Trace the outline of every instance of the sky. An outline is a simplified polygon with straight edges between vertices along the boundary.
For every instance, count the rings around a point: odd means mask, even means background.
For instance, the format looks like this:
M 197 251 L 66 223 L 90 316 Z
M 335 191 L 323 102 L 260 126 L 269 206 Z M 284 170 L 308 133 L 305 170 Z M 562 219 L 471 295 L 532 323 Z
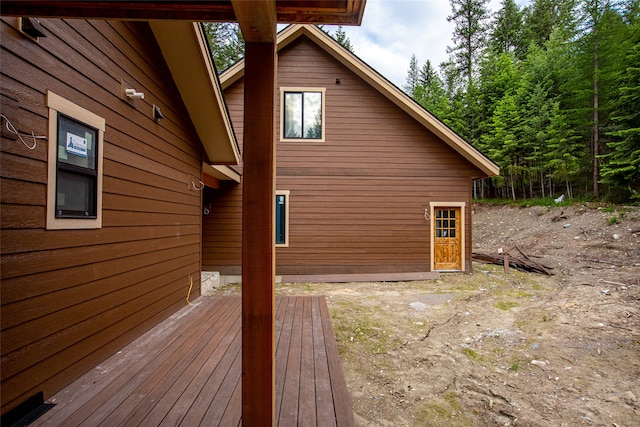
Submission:
M 451 13 L 451 6 L 448 0 L 367 0 L 362 25 L 358 27 L 342 27 L 351 42 L 355 54 L 361 59 L 401 89 L 406 81 L 407 73 L 412 55 L 415 54 L 420 68 L 428 59 L 437 70 L 440 64 L 449 58 L 445 48 L 452 45 L 452 36 L 454 25 L 446 20 Z M 493 12 L 498 11 L 501 0 L 490 0 L 489 7 Z M 333 35 L 336 27 L 326 25 L 325 30 L 329 30 Z M 518 5 L 526 4 L 527 0 L 517 0 Z

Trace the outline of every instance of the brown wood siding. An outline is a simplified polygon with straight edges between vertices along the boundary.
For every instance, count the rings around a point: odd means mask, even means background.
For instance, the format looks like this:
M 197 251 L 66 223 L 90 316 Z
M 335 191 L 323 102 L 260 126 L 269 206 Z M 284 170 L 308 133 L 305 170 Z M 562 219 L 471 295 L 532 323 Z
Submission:
M 465 218 L 466 260 L 465 270 L 471 270 L 471 177 L 478 173 L 476 168 L 381 94 L 305 37 L 301 37 L 279 52 L 278 87 L 326 87 L 325 142 L 279 142 L 280 125 L 277 121 L 277 190 L 290 190 L 290 246 L 277 248 L 276 262 L 278 274 L 347 274 L 417 272 L 430 270 L 430 223 L 424 218 L 430 202 L 466 202 Z M 233 274 L 232 260 L 239 266 L 239 258 L 226 252 L 227 248 L 236 244 L 237 234 L 211 231 L 219 217 L 204 218 L 204 268 Z M 242 79 L 225 91 L 235 129 L 242 120 Z M 242 194 L 239 184 L 232 193 L 218 193 L 217 204 L 224 206 L 227 226 L 237 229 L 240 219 L 233 216 L 231 207 Z
M 189 190 L 189 176 L 201 176 L 201 144 L 147 23 L 41 19 L 47 35 L 36 44 L 16 32 L 16 18 L 1 18 L 2 64 L 1 73 L 2 111 L 21 132 L 48 135 L 47 89 L 105 118 L 102 229 L 92 230 L 46 230 L 47 142 L 41 140 L 32 152 L 17 140 L 3 136 L 1 143 L 2 257 L 1 288 L 2 414 L 38 391 L 43 391 L 46 398 L 186 303 L 190 275 L 193 281 L 192 299 L 199 294 L 201 248 L 201 193 Z M 144 99 L 130 103 L 119 98 L 121 78 L 146 95 Z M 152 104 L 160 105 L 165 118 L 157 124 L 151 117 Z

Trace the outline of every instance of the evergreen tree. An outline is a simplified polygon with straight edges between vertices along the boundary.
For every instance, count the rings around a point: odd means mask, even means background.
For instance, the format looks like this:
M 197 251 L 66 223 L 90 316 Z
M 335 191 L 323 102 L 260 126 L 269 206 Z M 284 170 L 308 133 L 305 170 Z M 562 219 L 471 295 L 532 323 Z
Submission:
M 447 102 L 447 114 L 442 116 L 443 122 L 464 138 L 468 139 L 468 127 L 465 122 L 464 107 L 463 100 L 465 96 L 464 85 L 463 79 L 457 69 L 456 64 L 450 60 L 440 65 L 441 73 L 443 80 L 443 88 Z
M 462 100 L 465 128 L 463 133 L 473 145 L 479 142 L 479 105 L 476 97 L 478 88 L 474 81 L 478 59 L 486 47 L 486 22 L 490 16 L 487 7 L 488 0 L 450 0 L 452 14 L 447 19 L 454 22 L 455 26 L 452 39 L 454 43 L 454 47 L 448 47 L 447 51 L 451 56 L 452 60 L 461 76 L 466 79 L 466 93 Z
M 208 42 L 211 50 L 214 63 L 218 72 L 222 72 L 244 57 L 245 43 L 239 25 L 234 23 L 211 22 L 202 23 Z
M 524 21 L 523 36 L 524 42 L 527 46 L 532 43 L 540 47 L 544 46 L 554 32 L 563 34 L 564 38 L 570 39 L 575 31 L 576 21 L 576 8 L 579 0 L 533 0 L 533 3 L 524 10 Z
M 408 95 L 414 99 L 416 99 L 416 97 L 418 86 L 419 75 L 418 62 L 414 53 L 411 58 L 409 68 L 407 74 L 406 82 L 403 88 Z
M 639 2 L 634 1 L 627 4 L 627 21 L 629 25 L 626 54 L 621 62 L 622 68 L 619 79 L 618 98 L 615 102 L 611 115 L 615 129 L 608 134 L 613 138 L 607 144 L 609 152 L 602 156 L 602 182 L 609 184 L 622 191 L 624 196 L 634 199 L 640 199 L 640 12 Z
M 526 45 L 524 45 L 522 37 L 523 25 L 523 14 L 514 0 L 502 0 L 502 6 L 494 18 L 493 29 L 491 36 L 490 43 L 491 48 L 499 53 L 513 53 L 518 57 L 522 57 L 526 52 Z
M 342 26 L 340 25 L 339 25 L 333 37 L 336 41 L 348 50 L 352 52 L 353 52 L 353 47 L 350 40 L 347 36 Z
M 489 17 L 489 12 L 487 6 L 489 0 L 450 0 L 453 14 L 447 17 L 448 21 L 453 21 L 455 25 L 452 40 L 455 46 L 447 48 L 447 52 L 452 54 L 452 59 L 462 76 L 466 78 L 469 86 L 474 74 L 477 59 L 486 46 L 486 22 Z
M 429 60 L 428 59 L 420 70 L 418 82 L 419 82 L 419 91 L 417 101 L 428 110 L 435 115 L 439 117 L 442 117 L 447 114 L 447 102 L 443 85 L 443 82 Z

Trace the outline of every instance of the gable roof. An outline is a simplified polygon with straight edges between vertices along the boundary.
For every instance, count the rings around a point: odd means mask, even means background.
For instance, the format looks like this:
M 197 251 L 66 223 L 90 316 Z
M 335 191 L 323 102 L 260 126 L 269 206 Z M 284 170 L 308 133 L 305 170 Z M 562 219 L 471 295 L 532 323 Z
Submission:
M 315 26 L 297 24 L 288 26 L 277 35 L 277 47 L 279 51 L 303 35 L 305 35 L 321 48 L 357 75 L 447 144 L 467 160 L 489 177 L 499 175 L 500 167 L 484 155 L 405 93 L 352 53 L 337 42 L 330 36 Z M 221 87 L 225 89 L 244 76 L 244 59 L 232 66 L 220 75 Z
M 207 43 L 200 24 L 186 21 L 149 21 L 149 23 L 178 89 L 210 162 L 217 164 L 238 164 L 240 156 L 238 147 L 215 68 L 210 56 Z

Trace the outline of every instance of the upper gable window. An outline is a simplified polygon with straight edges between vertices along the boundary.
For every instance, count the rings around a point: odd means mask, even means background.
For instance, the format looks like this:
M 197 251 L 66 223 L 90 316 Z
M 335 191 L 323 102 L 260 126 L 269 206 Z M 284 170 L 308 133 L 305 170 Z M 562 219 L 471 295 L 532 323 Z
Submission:
M 325 88 L 281 88 L 281 118 L 281 141 L 297 141 L 302 140 L 316 142 L 323 142 L 325 129 L 324 116 L 324 102 Z
M 102 224 L 102 182 L 103 136 L 105 128 L 105 120 L 89 111 L 49 91 L 47 95 L 47 105 L 49 109 L 49 151 L 48 160 L 49 175 L 48 183 L 47 229 L 77 229 L 100 228 Z

